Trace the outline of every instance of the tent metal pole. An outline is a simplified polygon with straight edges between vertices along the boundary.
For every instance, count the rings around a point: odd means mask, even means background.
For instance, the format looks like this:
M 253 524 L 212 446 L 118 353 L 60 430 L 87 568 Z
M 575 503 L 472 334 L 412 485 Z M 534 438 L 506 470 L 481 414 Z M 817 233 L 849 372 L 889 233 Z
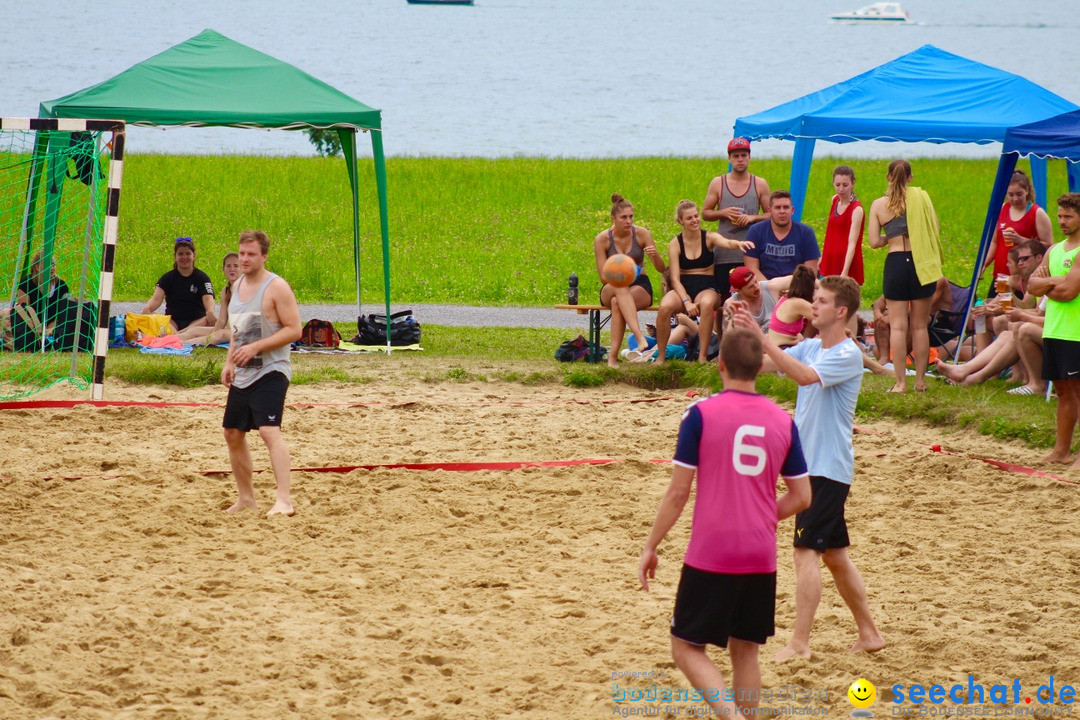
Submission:
M 1047 208 L 1048 174 L 1048 166 L 1047 159 L 1031 155 L 1029 161 L 1033 186 L 1036 194 L 1036 202 L 1043 208 Z
M 357 311 L 357 318 L 361 313 L 361 266 L 359 220 L 358 177 L 356 147 L 357 131 L 352 128 L 339 128 L 338 133 L 347 167 L 351 192 L 354 265 Z
M 811 163 L 816 143 L 814 138 L 798 138 L 795 143 L 795 147 L 792 162 L 790 181 L 790 191 L 794 208 L 793 219 L 800 222 L 803 215 Z
M 961 347 L 965 338 L 967 321 L 978 292 L 977 284 L 988 256 L 989 248 L 997 229 L 997 220 L 1014 169 L 1019 157 L 1018 152 L 1002 153 L 986 216 L 974 267 L 972 272 L 968 302 L 957 347 Z
M 1068 186 L 1069 192 L 1076 192 L 1080 191 L 1080 165 L 1075 161 L 1070 159 L 1066 159 L 1066 163 Z
M 387 318 L 387 354 L 391 354 L 390 337 L 390 296 L 391 292 L 390 277 L 390 251 L 387 188 L 385 161 L 381 129 L 372 129 L 371 135 L 379 205 L 381 238 L 382 242 L 384 285 L 385 310 Z

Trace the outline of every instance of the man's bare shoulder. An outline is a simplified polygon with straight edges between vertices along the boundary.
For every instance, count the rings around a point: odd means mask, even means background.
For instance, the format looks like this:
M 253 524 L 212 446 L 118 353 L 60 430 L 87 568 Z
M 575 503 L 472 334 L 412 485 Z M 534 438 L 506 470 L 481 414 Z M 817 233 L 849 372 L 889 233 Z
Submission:
M 267 287 L 267 292 L 276 300 L 288 298 L 295 300 L 295 296 L 288 282 L 282 276 L 278 275 L 273 278 Z

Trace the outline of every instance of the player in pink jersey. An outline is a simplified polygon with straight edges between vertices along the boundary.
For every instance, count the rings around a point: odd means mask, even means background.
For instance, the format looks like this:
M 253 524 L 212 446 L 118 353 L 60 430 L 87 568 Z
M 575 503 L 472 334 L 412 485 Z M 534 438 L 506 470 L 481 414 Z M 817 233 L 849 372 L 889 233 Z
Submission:
M 719 367 L 725 391 L 689 406 L 682 419 L 670 484 L 640 557 L 639 580 L 646 591 L 659 563 L 656 548 L 681 515 L 697 475 L 697 490 L 689 545 L 686 552 L 671 625 L 672 656 L 676 664 L 712 707 L 728 715 L 757 705 L 761 683 L 758 650 L 774 632 L 776 573 L 776 528 L 779 521 L 809 506 L 811 497 L 807 469 L 795 424 L 787 412 L 755 391 L 755 380 L 763 361 L 762 342 L 746 329 L 726 331 L 720 348 Z M 704 648 L 709 643 L 727 648 L 732 662 L 732 691 L 725 691 L 723 672 L 708 658 Z M 782 476 L 789 491 L 776 499 L 776 476 Z

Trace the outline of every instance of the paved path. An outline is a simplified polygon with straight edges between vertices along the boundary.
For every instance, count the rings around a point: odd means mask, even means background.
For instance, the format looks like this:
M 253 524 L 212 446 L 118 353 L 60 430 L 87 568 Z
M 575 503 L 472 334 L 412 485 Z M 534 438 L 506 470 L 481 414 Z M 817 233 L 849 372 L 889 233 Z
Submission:
M 408 305 L 396 304 L 391 306 L 392 313 L 411 308 L 421 327 L 425 324 L 450 326 L 483 327 L 501 326 L 506 327 L 557 328 L 571 329 L 586 333 L 588 326 L 588 315 L 550 308 L 522 307 L 490 307 L 426 304 L 417 303 Z M 356 322 L 356 305 L 301 305 L 302 321 L 318 318 L 338 322 Z M 139 313 L 144 303 L 120 302 L 112 305 L 112 314 Z M 383 306 L 363 305 L 364 312 L 384 312 Z M 640 316 L 644 322 L 654 322 L 655 313 L 642 312 Z

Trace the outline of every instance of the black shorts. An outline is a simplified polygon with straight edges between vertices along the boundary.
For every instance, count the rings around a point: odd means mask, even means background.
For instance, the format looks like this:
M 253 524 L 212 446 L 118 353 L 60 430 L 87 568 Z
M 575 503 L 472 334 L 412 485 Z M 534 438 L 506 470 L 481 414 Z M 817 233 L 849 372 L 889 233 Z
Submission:
M 643 269 L 641 273 L 637 278 L 629 287 L 641 287 L 645 289 L 649 295 L 650 300 L 649 303 L 652 304 L 653 292 L 651 281 Z M 601 289 L 601 298 L 602 294 L 604 285 Z M 600 304 L 603 304 L 602 299 Z
M 290 381 L 283 373 L 274 371 L 259 379 L 246 388 L 230 387 L 222 427 L 229 429 L 237 429 L 245 432 L 265 426 L 281 426 L 285 397 Z
M 715 275 L 680 275 L 680 281 L 690 297 L 691 301 L 696 301 L 699 294 L 706 290 L 713 290 L 718 292 Z
M 731 292 L 729 275 L 732 270 L 745 264 L 740 262 L 738 263 L 718 263 L 714 265 L 715 288 L 719 293 L 721 297 L 721 303 L 730 297 Z
M 810 476 L 811 484 L 812 498 L 810 507 L 796 515 L 795 525 L 794 546 L 812 549 L 821 552 L 831 548 L 844 548 L 850 545 L 844 512 L 846 499 L 851 485 L 838 482 L 822 476 Z
M 761 644 L 774 634 L 776 573 L 743 574 L 739 575 L 707 572 L 684 564 L 677 592 L 674 614 L 671 620 L 671 635 L 688 643 L 701 646 L 711 644 L 726 648 L 729 637 Z
M 1050 381 L 1069 380 L 1080 380 L 1080 342 L 1053 338 L 1043 338 L 1043 362 L 1042 373 L 1043 379 Z
M 932 297 L 936 288 L 936 281 L 925 285 L 920 284 L 911 252 L 889 252 L 885 260 L 883 278 L 883 295 L 888 300 L 894 300 L 907 301 Z

